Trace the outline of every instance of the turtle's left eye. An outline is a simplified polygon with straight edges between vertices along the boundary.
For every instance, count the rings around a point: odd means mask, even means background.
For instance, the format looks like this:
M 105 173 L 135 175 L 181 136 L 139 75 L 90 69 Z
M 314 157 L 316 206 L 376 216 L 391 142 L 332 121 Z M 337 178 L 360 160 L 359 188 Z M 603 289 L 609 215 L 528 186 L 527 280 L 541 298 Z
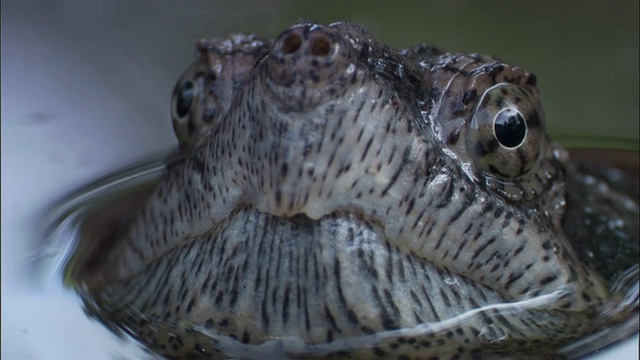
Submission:
M 486 90 L 480 99 L 474 111 L 473 117 L 467 126 L 466 148 L 476 168 L 494 177 L 507 180 L 516 178 L 525 174 L 532 169 L 540 157 L 541 149 L 545 136 L 542 124 L 542 111 L 538 98 L 526 88 L 514 84 L 500 83 Z
M 174 88 L 171 101 L 171 115 L 174 132 L 181 145 L 186 145 L 194 143 L 200 138 L 204 128 L 203 113 L 206 109 L 206 103 L 207 99 L 205 89 L 209 85 L 206 81 L 207 69 L 204 63 L 200 59 L 190 65 L 181 76 Z
M 190 112 L 194 94 L 193 87 L 193 83 L 190 81 L 186 81 L 178 86 L 174 94 L 175 101 L 174 103 L 174 107 L 175 114 L 177 118 L 184 118 Z

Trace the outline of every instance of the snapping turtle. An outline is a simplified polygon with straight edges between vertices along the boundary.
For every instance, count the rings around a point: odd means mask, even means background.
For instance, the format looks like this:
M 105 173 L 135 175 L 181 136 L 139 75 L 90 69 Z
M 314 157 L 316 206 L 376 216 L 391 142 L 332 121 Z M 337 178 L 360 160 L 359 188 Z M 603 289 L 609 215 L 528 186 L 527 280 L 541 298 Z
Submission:
M 399 51 L 378 42 L 367 31 L 345 22 L 324 26 L 303 19 L 272 41 L 242 34 L 199 44 L 201 58 L 186 71 L 173 92 L 172 115 L 182 149 L 144 205 L 127 225 L 109 235 L 109 249 L 69 268 L 91 314 L 135 337 L 148 348 L 167 357 L 285 357 L 473 358 L 554 353 L 560 345 L 602 327 L 603 309 L 622 303 L 622 292 L 611 291 L 611 279 L 601 276 L 574 244 L 584 244 L 583 233 L 566 231 L 586 219 L 582 200 L 567 196 L 567 180 L 586 184 L 564 150 L 547 138 L 534 74 L 486 55 L 445 53 L 427 44 Z M 606 191 L 627 202 L 611 206 L 603 221 L 621 220 L 624 233 L 637 243 L 637 202 L 609 186 Z M 637 268 L 637 245 L 624 266 Z M 594 176 L 591 186 L 607 186 L 607 182 Z M 592 197 L 589 206 L 597 207 L 604 197 Z M 637 299 L 624 309 L 637 311 Z

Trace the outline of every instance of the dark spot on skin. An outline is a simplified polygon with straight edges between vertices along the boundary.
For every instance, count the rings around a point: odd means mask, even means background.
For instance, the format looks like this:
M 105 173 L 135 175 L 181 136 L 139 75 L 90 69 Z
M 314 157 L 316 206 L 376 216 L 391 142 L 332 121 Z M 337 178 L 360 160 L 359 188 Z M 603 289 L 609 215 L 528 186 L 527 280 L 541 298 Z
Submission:
M 278 187 L 275 192 L 275 198 L 276 206 L 280 207 L 282 200 L 282 193 L 280 189 Z
M 194 346 L 193 350 L 200 354 L 206 354 L 206 350 L 198 343 L 197 342 Z
M 451 103 L 451 116 L 458 116 L 465 111 L 466 108 L 464 104 L 461 102 L 459 102 L 455 101 Z
M 489 169 L 493 174 L 498 175 L 502 177 L 506 178 L 510 177 L 508 175 L 503 173 L 499 170 L 493 165 L 489 165 Z
M 496 77 L 499 73 L 503 71 L 504 67 L 504 66 L 500 64 L 498 65 L 494 65 L 490 67 L 490 69 L 487 74 L 494 83 L 496 82 Z
M 557 275 L 554 275 L 546 277 L 541 280 L 540 281 L 540 285 L 543 286 L 556 280 L 557 279 Z
M 326 338 L 325 342 L 328 343 L 329 343 L 333 342 L 334 338 L 333 333 L 334 332 L 330 329 L 327 330 Z
M 462 98 L 462 102 L 464 105 L 468 105 L 471 102 L 476 100 L 478 96 L 477 90 L 475 89 L 471 89 L 473 90 L 469 90 L 464 93 Z
M 370 335 L 376 333 L 376 331 L 369 327 L 365 326 L 361 326 L 360 329 L 364 334 Z
M 577 280 L 577 273 L 575 269 L 572 265 L 569 266 L 570 274 L 569 280 L 572 281 L 572 282 Z
M 245 331 L 242 338 L 242 342 L 245 344 L 251 343 L 250 342 L 250 338 L 249 334 Z
M 383 350 L 377 347 L 375 348 L 374 349 L 374 354 L 378 357 L 382 358 L 386 356 L 387 353 Z
M 456 128 L 450 133 L 448 137 L 448 141 L 450 144 L 454 144 L 459 140 L 460 134 L 460 128 Z
M 488 153 L 484 148 L 481 142 L 479 141 L 475 144 L 474 150 L 477 156 L 482 157 L 486 156 Z
M 527 127 L 530 129 L 534 129 L 539 127 L 542 125 L 540 119 L 538 112 L 534 111 L 533 111 L 528 114 L 527 119 Z
M 194 122 L 194 121 L 189 120 L 188 123 L 188 127 L 189 137 L 191 137 L 198 132 L 198 127 Z
M 491 153 L 495 151 L 499 146 L 498 140 L 493 138 L 489 140 L 488 140 L 486 144 L 486 149 L 487 153 Z
M 508 289 L 510 289 L 512 284 L 514 283 L 524 276 L 524 272 L 519 272 L 515 273 L 512 273 L 509 277 L 507 283 L 505 284 L 505 288 Z

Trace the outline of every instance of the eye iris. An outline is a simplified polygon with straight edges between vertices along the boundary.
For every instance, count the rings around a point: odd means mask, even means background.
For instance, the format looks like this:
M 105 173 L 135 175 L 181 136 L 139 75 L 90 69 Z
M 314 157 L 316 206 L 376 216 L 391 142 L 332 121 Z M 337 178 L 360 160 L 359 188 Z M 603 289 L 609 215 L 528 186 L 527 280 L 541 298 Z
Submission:
M 190 109 L 193 96 L 193 86 L 192 82 L 188 81 L 180 86 L 177 92 L 178 95 L 176 103 L 176 112 L 179 117 L 183 117 L 187 115 Z
M 504 146 L 508 148 L 513 148 L 522 144 L 526 136 L 527 129 L 527 125 L 525 120 L 521 113 L 513 109 L 507 109 L 502 111 L 496 116 L 494 124 L 494 130 L 498 141 Z

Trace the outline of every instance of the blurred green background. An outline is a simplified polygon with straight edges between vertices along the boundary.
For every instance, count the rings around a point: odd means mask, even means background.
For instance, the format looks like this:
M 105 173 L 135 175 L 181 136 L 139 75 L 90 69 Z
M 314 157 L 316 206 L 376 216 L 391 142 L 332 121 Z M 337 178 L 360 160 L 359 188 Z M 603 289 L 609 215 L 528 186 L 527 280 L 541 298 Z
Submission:
M 534 72 L 538 77 L 549 130 L 555 137 L 571 142 L 610 137 L 637 141 L 639 136 L 638 24 L 638 0 L 536 1 L 480 1 L 464 0 L 442 1 L 254 1 L 199 1 L 179 2 L 164 0 L 160 1 L 48 1 L 3 2 L 3 20 L 19 21 L 25 26 L 48 26 L 52 35 L 59 33 L 66 46 L 86 57 L 86 63 L 103 76 L 106 85 L 123 89 L 123 100 L 154 108 L 154 116 L 168 123 L 168 105 L 173 83 L 194 56 L 194 45 L 197 39 L 218 36 L 233 32 L 252 32 L 272 38 L 301 16 L 323 22 L 339 20 L 354 22 L 371 31 L 379 40 L 396 47 L 410 46 L 420 42 L 432 43 L 449 51 L 488 53 Z M 170 132 L 168 124 L 159 127 Z
M 550 133 L 573 144 L 580 143 L 580 137 L 589 136 L 588 141 L 610 137 L 637 140 L 639 132 L 638 37 L 638 1 L 591 1 L 415 1 L 375 2 L 359 1 L 343 2 L 337 1 L 297 3 L 284 12 L 290 14 L 310 14 L 321 21 L 341 19 L 358 23 L 371 30 L 379 40 L 400 48 L 421 42 L 432 43 L 451 51 L 487 53 L 501 57 L 505 61 L 519 65 L 535 73 L 538 77 Z

